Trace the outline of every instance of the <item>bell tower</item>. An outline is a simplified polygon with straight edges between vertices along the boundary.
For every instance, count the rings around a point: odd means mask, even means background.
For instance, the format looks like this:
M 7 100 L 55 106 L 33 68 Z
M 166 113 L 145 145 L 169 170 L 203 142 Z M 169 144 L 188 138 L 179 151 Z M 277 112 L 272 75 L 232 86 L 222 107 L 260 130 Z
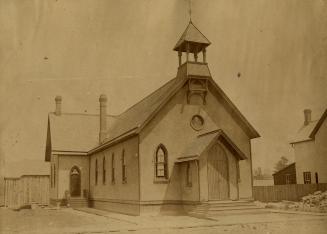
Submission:
M 178 52 L 178 60 L 179 64 L 177 77 L 188 78 L 187 102 L 190 103 L 191 97 L 194 95 L 199 95 L 202 99 L 203 104 L 207 103 L 206 102 L 206 97 L 208 90 L 208 79 L 211 75 L 207 64 L 206 53 L 206 48 L 211 44 L 209 40 L 195 27 L 191 20 L 188 25 L 181 37 L 178 41 L 173 50 Z M 200 62 L 199 56 L 202 52 L 202 59 Z M 185 62 L 183 62 L 183 53 L 185 56 Z M 191 55 L 194 55 L 192 60 Z

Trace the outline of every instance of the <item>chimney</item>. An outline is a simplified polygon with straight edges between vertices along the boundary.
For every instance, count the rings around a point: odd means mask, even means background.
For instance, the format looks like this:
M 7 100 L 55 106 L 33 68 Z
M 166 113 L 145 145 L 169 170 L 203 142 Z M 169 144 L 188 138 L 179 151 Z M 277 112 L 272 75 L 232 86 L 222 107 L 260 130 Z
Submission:
M 304 125 L 308 125 L 311 121 L 311 110 L 309 109 L 305 109 L 304 112 Z
M 107 126 L 106 119 L 106 109 L 107 99 L 106 95 L 102 94 L 99 99 L 100 105 L 100 125 L 99 142 L 100 144 L 104 141 L 106 133 Z
M 62 97 L 60 96 L 56 96 L 55 99 L 56 106 L 55 113 L 56 115 L 60 116 L 61 114 L 61 107 Z

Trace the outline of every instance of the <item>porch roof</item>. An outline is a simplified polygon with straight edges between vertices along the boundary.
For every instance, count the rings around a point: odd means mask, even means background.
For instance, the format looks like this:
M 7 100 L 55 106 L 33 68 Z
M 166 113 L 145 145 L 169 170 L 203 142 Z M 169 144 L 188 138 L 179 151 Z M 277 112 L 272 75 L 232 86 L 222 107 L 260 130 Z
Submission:
M 184 150 L 181 156 L 182 157 L 177 158 L 176 163 L 180 163 L 182 162 L 189 161 L 198 160 L 200 156 L 215 140 L 219 140 L 222 143 L 236 156 L 241 160 L 247 159 L 246 155 L 238 148 L 226 134 L 222 129 L 218 129 L 218 130 L 213 131 L 197 136 Z

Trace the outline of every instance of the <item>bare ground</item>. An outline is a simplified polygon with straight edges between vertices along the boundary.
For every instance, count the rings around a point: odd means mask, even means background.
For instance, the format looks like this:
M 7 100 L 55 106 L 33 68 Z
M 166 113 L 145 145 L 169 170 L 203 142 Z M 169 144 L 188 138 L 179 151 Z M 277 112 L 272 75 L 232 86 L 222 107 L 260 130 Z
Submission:
M 318 234 L 327 233 L 327 216 L 320 216 L 293 214 L 281 214 L 277 213 L 257 214 L 252 214 L 232 216 L 218 216 L 211 219 L 201 219 L 185 216 L 163 216 L 141 217 L 134 217 L 114 214 L 106 216 L 96 215 L 70 209 L 51 210 L 49 209 L 40 209 L 15 211 L 2 208 L 0 210 L 0 233 L 68 233 L 133 233 L 137 234 L 144 233 L 174 233 L 178 234 L 183 233 L 189 233 L 194 234 L 203 233 L 207 234 L 220 233 L 238 233 L 255 234 L 259 233 L 270 234 L 292 233 L 301 234 L 307 233 Z

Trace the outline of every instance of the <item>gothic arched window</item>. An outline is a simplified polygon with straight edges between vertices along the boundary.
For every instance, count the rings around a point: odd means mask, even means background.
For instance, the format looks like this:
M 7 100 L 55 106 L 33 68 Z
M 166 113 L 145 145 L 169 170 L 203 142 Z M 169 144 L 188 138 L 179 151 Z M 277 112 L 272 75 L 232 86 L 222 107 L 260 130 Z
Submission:
M 168 154 L 166 149 L 161 143 L 157 148 L 155 156 L 155 174 L 156 178 L 168 179 Z

